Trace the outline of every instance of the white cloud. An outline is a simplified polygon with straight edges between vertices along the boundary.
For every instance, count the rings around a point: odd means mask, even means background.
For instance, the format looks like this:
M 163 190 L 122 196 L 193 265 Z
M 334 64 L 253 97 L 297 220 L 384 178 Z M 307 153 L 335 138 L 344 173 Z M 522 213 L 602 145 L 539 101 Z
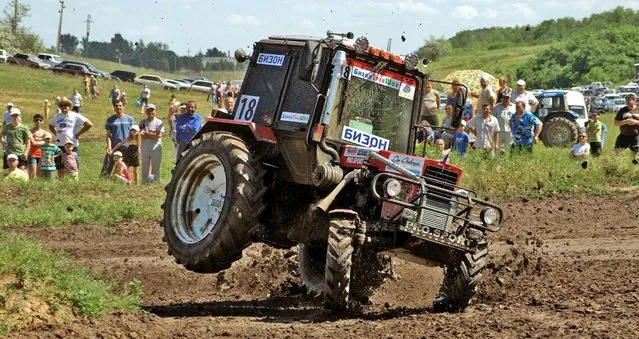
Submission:
M 483 11 L 482 11 L 481 15 L 483 18 L 487 18 L 492 19 L 497 17 L 499 13 L 499 12 L 495 11 L 497 10 L 491 9 L 490 8 Z
M 408 0 L 393 1 L 395 2 L 387 1 L 367 1 L 365 4 L 369 7 L 395 13 L 405 13 L 412 12 L 410 13 L 429 14 L 434 14 L 438 12 L 435 8 L 428 5 L 424 1 Z
M 226 22 L 231 25 L 257 25 L 260 23 L 257 17 L 250 15 L 246 15 L 232 14 L 226 18 Z
M 455 6 L 454 13 L 458 16 L 467 19 L 472 19 L 478 16 L 479 14 L 478 10 L 474 7 L 469 5 L 463 5 L 459 6 Z

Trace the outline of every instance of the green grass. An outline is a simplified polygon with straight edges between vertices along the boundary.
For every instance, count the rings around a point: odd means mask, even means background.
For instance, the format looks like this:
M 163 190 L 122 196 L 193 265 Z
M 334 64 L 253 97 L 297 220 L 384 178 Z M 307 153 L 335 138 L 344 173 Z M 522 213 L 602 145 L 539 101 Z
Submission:
M 419 68 L 423 71 L 430 73 L 432 79 L 442 79 L 454 71 L 465 70 L 480 69 L 497 77 L 503 75 L 509 76 L 513 80 L 515 76 L 515 72 L 517 67 L 536 55 L 549 47 L 551 45 L 532 45 L 534 46 L 515 47 L 511 47 L 493 50 L 467 50 L 453 49 L 450 53 L 439 60 L 431 63 L 425 68 Z M 449 86 L 445 86 L 447 90 Z
M 28 325 L 31 316 L 49 322 L 67 321 L 79 317 L 92 317 L 119 310 L 138 310 L 141 303 L 141 284 L 137 281 L 132 281 L 123 286 L 114 282 L 104 282 L 68 260 L 62 254 L 48 250 L 42 246 L 12 233 L 2 232 L 0 236 L 0 289 L 0 335 L 12 330 L 16 330 Z

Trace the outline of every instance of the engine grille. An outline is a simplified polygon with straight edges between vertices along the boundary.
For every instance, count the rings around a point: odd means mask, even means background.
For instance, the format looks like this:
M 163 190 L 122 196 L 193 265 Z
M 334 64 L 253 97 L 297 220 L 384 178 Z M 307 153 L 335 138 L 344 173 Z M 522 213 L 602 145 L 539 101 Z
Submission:
M 435 228 L 442 230 L 447 230 L 448 225 L 452 222 L 451 212 L 451 194 L 445 192 L 433 191 L 429 191 L 425 197 L 427 201 L 426 205 L 433 210 L 422 209 L 420 213 L 419 220 L 420 224 Z M 440 167 L 434 166 L 427 166 L 425 173 L 426 182 L 431 185 L 443 188 L 447 190 L 454 191 L 458 178 L 458 174 Z

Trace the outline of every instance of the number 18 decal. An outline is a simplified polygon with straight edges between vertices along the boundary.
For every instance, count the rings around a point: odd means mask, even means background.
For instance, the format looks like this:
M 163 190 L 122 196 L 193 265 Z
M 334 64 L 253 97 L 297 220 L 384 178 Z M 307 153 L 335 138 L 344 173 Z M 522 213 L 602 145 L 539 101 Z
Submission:
M 260 97 L 258 96 L 245 95 L 241 95 L 235 115 L 234 120 L 242 121 L 251 122 L 254 118 L 259 101 Z

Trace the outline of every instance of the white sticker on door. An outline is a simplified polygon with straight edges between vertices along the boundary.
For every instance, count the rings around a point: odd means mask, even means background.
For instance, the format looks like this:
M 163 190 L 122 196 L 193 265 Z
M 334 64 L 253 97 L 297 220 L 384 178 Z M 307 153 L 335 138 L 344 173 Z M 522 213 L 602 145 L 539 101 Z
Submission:
M 280 67 L 283 65 L 285 57 L 284 55 L 272 54 L 264 53 L 260 53 L 258 57 L 257 64 L 263 65 L 276 66 Z
M 310 118 L 309 114 L 298 113 L 292 112 L 285 112 L 287 111 L 281 113 L 280 121 L 298 123 L 303 124 L 307 124 Z

